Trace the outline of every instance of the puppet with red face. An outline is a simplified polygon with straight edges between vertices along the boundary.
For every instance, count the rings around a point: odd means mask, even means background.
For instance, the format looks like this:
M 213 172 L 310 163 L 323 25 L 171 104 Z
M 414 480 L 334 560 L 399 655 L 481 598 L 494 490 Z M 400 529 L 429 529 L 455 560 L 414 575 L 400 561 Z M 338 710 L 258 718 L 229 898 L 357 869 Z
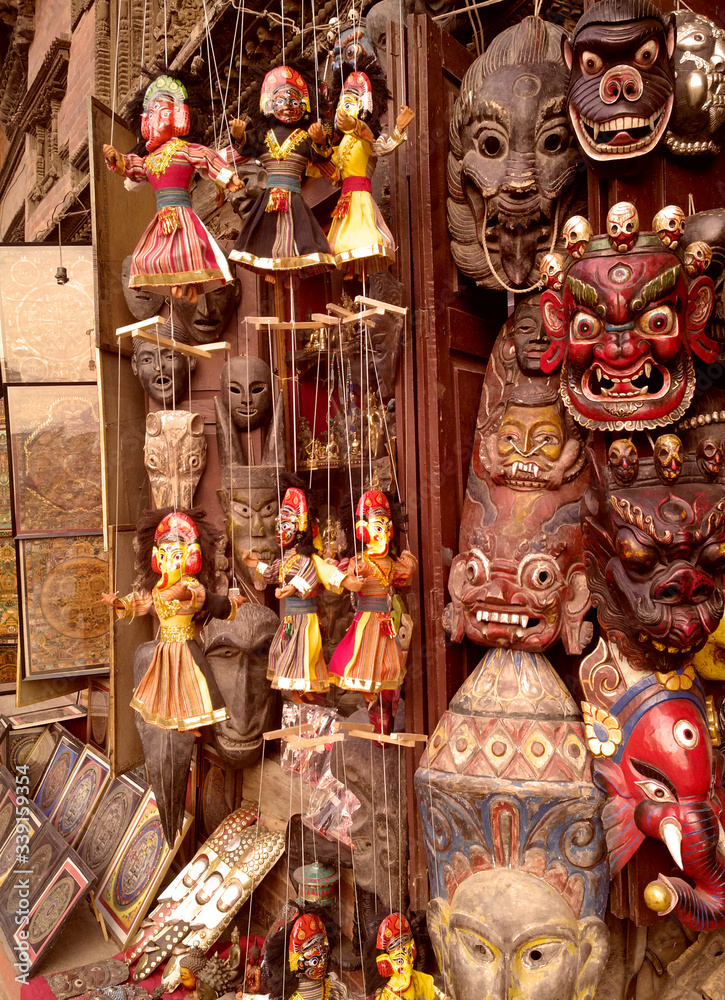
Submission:
M 690 277 L 685 266 L 686 249 L 667 246 L 658 234 L 635 232 L 617 241 L 611 235 L 592 238 L 581 257 L 569 264 L 562 291 L 546 290 L 540 299 L 544 325 L 553 342 L 541 362 L 542 372 L 553 372 L 561 365 L 561 396 L 575 420 L 587 428 L 605 430 L 640 430 L 668 425 L 685 414 L 696 388 L 692 354 L 707 362 L 717 358 L 717 345 L 703 332 L 713 306 L 714 289 L 711 279 L 704 275 Z
M 148 181 L 156 192 L 157 214 L 147 228 L 133 253 L 129 277 L 129 288 L 150 288 L 157 292 L 168 292 L 180 299 L 185 292 L 190 302 L 195 302 L 199 292 L 207 292 L 233 281 L 224 253 L 192 209 L 189 190 L 195 171 L 213 180 L 221 187 L 234 191 L 241 189 L 243 183 L 216 152 L 201 145 L 184 141 L 181 137 L 190 131 L 190 116 L 186 89 L 180 80 L 161 74 L 148 86 L 144 94 L 140 128 L 149 154 L 144 158 L 133 153 L 121 154 L 111 145 L 103 146 L 107 167 L 135 181 Z

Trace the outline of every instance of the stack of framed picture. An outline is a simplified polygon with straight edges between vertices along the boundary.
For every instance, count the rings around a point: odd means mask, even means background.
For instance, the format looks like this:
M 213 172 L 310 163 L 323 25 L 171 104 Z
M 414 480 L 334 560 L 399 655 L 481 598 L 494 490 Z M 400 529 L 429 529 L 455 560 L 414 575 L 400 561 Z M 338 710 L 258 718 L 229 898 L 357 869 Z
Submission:
M 25 786 L 4 767 L 0 767 L 0 927 L 14 962 L 20 960 L 28 964 L 27 974 L 32 973 L 74 908 L 94 885 L 95 876 L 47 819 L 39 808 L 24 795 Z

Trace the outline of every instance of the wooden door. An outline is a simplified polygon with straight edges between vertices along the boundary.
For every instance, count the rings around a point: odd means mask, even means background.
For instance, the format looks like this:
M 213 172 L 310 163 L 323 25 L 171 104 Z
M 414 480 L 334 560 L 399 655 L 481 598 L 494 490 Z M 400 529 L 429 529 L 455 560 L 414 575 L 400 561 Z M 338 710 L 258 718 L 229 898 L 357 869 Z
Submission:
M 407 21 L 407 94 L 401 93 L 404 83 L 394 74 L 388 74 L 396 108 L 406 99 L 417 115 L 408 131 L 406 178 L 400 168 L 391 172 L 391 201 L 400 241 L 399 277 L 407 285 L 411 316 L 401 369 L 400 409 L 405 437 L 401 484 L 410 518 L 409 545 L 419 558 L 419 602 L 412 612 L 418 624 L 418 641 L 409 658 L 406 703 L 408 729 L 430 733 L 466 674 L 466 646 L 449 643 L 442 626 L 442 614 L 448 599 L 446 587 L 451 560 L 458 550 L 458 534 L 486 361 L 506 313 L 506 298 L 501 293 L 479 289 L 458 272 L 450 254 L 446 214 L 447 186 L 448 128 L 461 80 L 472 59 L 471 54 L 425 15 L 413 15 Z M 412 773 L 417 762 L 410 761 L 409 828 L 411 832 L 411 905 L 421 907 L 427 899 L 427 874 L 412 787 Z M 394 52 L 402 48 L 393 25 L 388 37 Z

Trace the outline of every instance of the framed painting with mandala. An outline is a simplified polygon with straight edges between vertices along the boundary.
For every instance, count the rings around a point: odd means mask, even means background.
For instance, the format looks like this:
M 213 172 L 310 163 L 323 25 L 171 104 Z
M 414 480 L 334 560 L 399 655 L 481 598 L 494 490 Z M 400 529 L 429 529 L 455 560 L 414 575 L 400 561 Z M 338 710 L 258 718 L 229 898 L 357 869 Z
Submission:
M 101 445 L 98 389 L 95 384 L 75 386 L 8 387 L 8 418 L 16 536 L 21 537 L 102 531 Z
M 93 884 L 93 877 L 84 864 L 76 858 L 66 857 L 62 862 L 54 867 L 44 881 L 43 890 L 31 908 L 26 923 L 18 928 L 13 936 L 14 946 L 26 945 L 31 965 L 31 973 L 76 905 L 86 894 Z M 21 937 L 21 932 L 27 936 Z
M 109 669 L 109 641 L 110 627 L 108 611 L 99 599 L 99 594 L 108 588 L 108 562 L 101 535 L 27 539 L 20 543 L 21 591 L 23 602 L 22 629 L 25 678 L 89 675 L 107 673 Z
M 148 788 L 148 784 L 128 775 L 122 775 L 112 780 L 106 787 L 90 822 L 77 847 L 77 851 L 80 857 L 99 880 L 103 879 L 114 857 L 117 848 L 125 832 L 132 823 L 135 814 Z
M 123 948 L 132 938 L 152 904 L 159 886 L 193 821 L 192 815 L 186 811 L 181 832 L 171 849 L 167 843 L 163 834 L 157 805 L 153 792 L 149 789 L 117 849 L 109 867 L 96 891 L 96 905 L 114 937 Z
M 54 274 L 58 263 L 58 248 L 50 245 L 18 246 L 0 246 L 0 303 L 2 311 L 3 375 L 5 383 L 60 383 L 96 382 L 95 365 L 93 248 L 89 246 L 64 246 L 62 253 L 69 280 L 67 284 L 59 286 Z
M 59 739 L 35 794 L 33 800 L 46 817 L 50 817 L 68 781 L 78 759 L 83 749 L 83 744 L 67 732 L 63 732 Z
M 49 818 L 51 823 L 69 845 L 75 847 L 91 818 L 103 792 L 110 775 L 110 762 L 91 747 L 85 746 Z

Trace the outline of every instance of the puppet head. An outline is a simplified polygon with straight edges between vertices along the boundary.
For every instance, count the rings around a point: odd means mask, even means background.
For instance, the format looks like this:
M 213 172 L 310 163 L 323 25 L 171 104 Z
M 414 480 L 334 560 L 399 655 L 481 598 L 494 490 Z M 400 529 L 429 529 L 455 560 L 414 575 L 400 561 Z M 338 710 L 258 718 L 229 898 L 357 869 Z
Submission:
M 337 106 L 337 110 L 343 110 L 353 117 L 364 121 L 371 116 L 373 109 L 373 96 L 371 82 L 368 76 L 364 72 L 354 71 L 346 76 Z
M 485 287 L 500 288 L 503 281 L 518 289 L 539 283 L 539 258 L 554 248 L 553 229 L 567 210 L 580 161 L 565 114 L 566 69 L 561 60 L 562 29 L 537 17 L 529 17 L 493 38 L 485 53 L 473 62 L 465 74 L 453 112 L 450 129 L 448 222 L 452 255 L 460 270 Z
M 158 585 L 161 590 L 167 589 L 187 575 L 194 575 L 200 571 L 202 562 L 201 548 L 199 542 L 199 533 L 193 520 L 186 514 L 178 512 L 169 514 L 158 524 L 154 536 L 154 545 L 152 555 L 152 570 L 162 577 Z
M 394 991 L 407 989 L 410 983 L 417 951 L 409 921 L 402 913 L 391 913 L 383 919 L 378 928 L 376 939 L 376 964 L 379 974 L 388 980 L 388 987 Z
M 714 155 L 721 149 L 725 119 L 725 31 L 705 16 L 683 9 L 674 13 L 676 28 L 675 66 L 675 102 L 665 142 L 671 152 L 681 156 Z
M 266 73 L 263 81 L 260 96 L 260 111 L 266 117 L 273 117 L 285 124 L 296 124 L 310 114 L 311 109 L 308 86 L 301 74 L 291 66 L 281 65 Z
M 144 461 L 151 487 L 154 504 L 159 508 L 167 506 L 187 508 L 192 506 L 194 493 L 206 465 L 207 446 L 202 415 L 184 410 L 168 410 L 147 413 Z
M 717 358 L 717 346 L 704 332 L 713 305 L 714 287 L 707 275 L 692 276 L 687 272 L 685 255 L 664 234 L 636 233 L 635 207 L 620 203 L 616 220 L 608 218 L 609 236 L 591 239 L 581 257 L 570 264 L 561 294 L 549 288 L 541 297 L 542 319 L 553 344 L 542 360 L 542 371 L 551 373 L 563 362 L 560 392 L 574 419 L 588 428 L 607 430 L 637 430 L 667 425 L 685 413 L 696 387 L 692 353 L 709 362 Z
M 190 113 L 187 101 L 188 94 L 182 82 L 167 75 L 160 75 L 147 88 L 144 95 L 141 122 L 141 130 L 147 149 L 151 152 L 174 137 L 186 135 L 190 129 Z
M 306 495 L 301 489 L 292 487 L 286 490 L 276 521 L 276 536 L 278 541 L 283 548 L 292 545 L 297 534 L 306 532 L 308 528 L 308 507 Z
M 270 413 L 272 401 L 272 377 L 269 365 L 260 358 L 244 355 L 232 357 L 224 366 L 221 375 L 221 404 L 230 413 L 232 421 L 237 430 L 243 433 L 254 430 L 263 425 Z
M 362 493 L 356 508 L 356 519 L 355 530 L 356 536 L 365 546 L 367 552 L 373 555 L 386 555 L 393 535 L 393 526 L 389 501 L 385 494 L 378 490 Z
M 289 938 L 289 951 L 288 956 L 290 969 L 309 979 L 318 980 L 326 978 L 329 953 L 329 945 L 325 925 L 319 916 L 313 913 L 305 913 L 294 922 Z
M 567 95 L 569 118 L 584 156 L 594 167 L 612 163 L 620 172 L 630 160 L 638 166 L 643 156 L 653 150 L 664 136 L 674 103 L 674 76 L 672 62 L 674 47 L 674 15 L 663 15 L 650 0 L 598 0 L 579 20 L 571 38 L 564 45 L 564 55 L 571 73 Z
M 725 569 L 725 503 L 721 485 L 703 480 L 694 454 L 686 455 L 676 435 L 664 435 L 655 442 L 655 457 L 631 458 L 627 485 L 622 484 L 621 464 L 601 470 L 595 466 L 594 479 L 583 501 L 582 524 L 587 581 L 602 629 L 634 668 L 663 672 L 683 667 L 717 627 L 723 612 L 723 573 Z

